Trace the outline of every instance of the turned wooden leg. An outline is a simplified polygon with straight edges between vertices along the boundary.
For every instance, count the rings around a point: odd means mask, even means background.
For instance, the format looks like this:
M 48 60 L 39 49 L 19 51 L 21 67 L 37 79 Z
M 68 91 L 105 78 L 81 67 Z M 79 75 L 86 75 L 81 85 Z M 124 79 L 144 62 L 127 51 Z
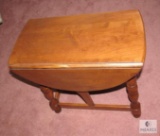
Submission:
M 59 96 L 58 94 L 60 94 L 56 92 L 56 93 L 51 89 L 46 87 L 41 86 L 40 88 L 44 95 L 46 99 L 48 99 L 50 102 L 50 106 L 52 109 L 53 110 L 57 113 L 59 113 L 61 110 L 61 106 L 60 108 L 58 97 L 59 99 L 58 95 Z M 54 96 L 54 92 L 56 94 L 55 97 Z
M 138 87 L 136 81 L 136 77 L 133 78 L 127 82 L 127 90 L 129 99 L 131 102 L 131 111 L 133 115 L 133 116 L 137 118 L 140 117 L 141 113 L 141 109 L 140 104 L 138 101 Z

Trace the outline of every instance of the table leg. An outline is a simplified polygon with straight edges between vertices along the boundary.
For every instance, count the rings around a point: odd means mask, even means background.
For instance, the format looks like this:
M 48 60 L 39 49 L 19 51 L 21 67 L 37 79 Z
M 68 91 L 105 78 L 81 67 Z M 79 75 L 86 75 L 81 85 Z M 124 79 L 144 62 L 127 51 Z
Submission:
M 136 118 L 140 117 L 141 113 L 141 109 L 140 104 L 138 101 L 138 95 L 139 97 L 138 92 L 138 87 L 136 81 L 136 77 L 133 78 L 127 82 L 127 90 L 129 99 L 131 102 L 131 111 L 134 117 L 136 117 Z
M 94 106 L 94 103 L 89 93 L 87 92 L 78 92 L 78 93 L 86 103 L 90 106 Z
M 59 100 L 58 99 L 54 97 L 54 93 L 55 93 L 52 89 L 45 87 L 41 86 L 40 88 L 44 95 L 46 99 L 48 99 L 50 102 L 50 106 L 52 109 L 53 110 L 57 113 L 59 113 L 61 110 L 61 108 L 59 104 Z

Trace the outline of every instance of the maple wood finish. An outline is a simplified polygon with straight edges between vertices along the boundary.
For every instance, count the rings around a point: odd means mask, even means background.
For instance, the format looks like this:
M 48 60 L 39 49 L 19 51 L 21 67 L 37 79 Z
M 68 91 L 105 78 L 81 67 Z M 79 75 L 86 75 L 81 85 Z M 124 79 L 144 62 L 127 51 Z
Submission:
M 61 111 L 61 108 L 59 104 L 59 93 L 55 92 L 54 91 L 54 90 L 47 87 L 45 87 L 41 86 L 40 88 L 44 95 L 46 99 L 48 99 L 50 101 L 50 105 L 53 110 L 58 113 Z
M 108 13 L 92 14 L 58 17 L 39 19 L 32 19 L 27 22 L 17 41 L 9 60 L 9 66 L 11 71 L 20 76 L 40 85 L 40 87 L 45 96 L 50 102 L 51 108 L 57 112 L 60 112 L 61 107 L 73 107 L 97 109 L 108 109 L 131 110 L 135 117 L 140 117 L 140 104 L 138 101 L 138 92 L 136 82 L 136 76 L 142 69 L 145 57 L 145 41 L 143 23 L 140 14 L 137 10 L 131 10 L 129 11 L 114 12 Z M 95 104 L 89 94 L 92 91 L 97 91 L 114 87 L 123 83 L 127 84 L 128 95 L 131 102 L 131 106 L 125 105 L 109 105 Z M 78 93 L 87 104 L 60 103 L 58 99 L 60 94 L 57 92 L 53 92 L 51 88 L 60 90 L 73 91 Z
M 130 101 L 131 101 L 131 109 L 132 113 L 135 117 L 139 117 L 141 115 L 141 111 L 140 104 L 138 101 L 138 87 L 136 81 L 136 77 L 133 78 L 126 83 L 127 85 L 128 96 Z

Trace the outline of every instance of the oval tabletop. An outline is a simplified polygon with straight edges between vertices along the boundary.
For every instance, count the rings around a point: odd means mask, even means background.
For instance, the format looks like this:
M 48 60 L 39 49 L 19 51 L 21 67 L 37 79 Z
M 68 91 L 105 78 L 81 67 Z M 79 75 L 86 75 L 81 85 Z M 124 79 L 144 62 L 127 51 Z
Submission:
M 127 80 L 136 73 L 142 68 L 145 57 L 145 41 L 143 24 L 142 19 L 140 13 L 136 10 L 128 10 L 130 11 L 112 12 L 108 13 L 90 14 L 59 17 L 46 18 L 42 19 L 32 19 L 28 21 L 20 35 L 17 41 L 10 58 L 9 62 L 9 66 L 11 70 L 16 71 L 21 71 L 19 74 L 41 84 L 48 85 L 54 87 L 55 85 L 52 86 L 44 81 L 43 82 L 38 79 L 35 80 L 33 76 L 26 76 L 27 70 L 35 71 L 33 73 L 38 72 L 35 70 L 58 70 L 56 73 L 60 70 L 67 70 L 71 71 L 77 69 L 90 69 L 94 68 L 90 73 L 89 77 L 93 79 L 97 78 L 92 76 L 98 72 L 92 72 L 96 69 L 130 69 L 132 72 L 127 71 L 123 73 L 127 73 L 128 76 L 123 79 L 121 74 L 121 82 Z M 80 82 L 78 75 L 76 79 L 76 74 L 69 74 L 73 78 L 75 83 Z M 105 85 L 102 87 L 92 88 L 92 82 L 87 89 L 104 89 Z M 115 72 L 109 70 L 104 72 L 111 73 L 110 77 Z M 53 72 L 54 75 L 57 75 L 52 79 L 59 79 L 58 75 Z M 89 78 L 87 78 L 87 82 L 81 83 L 84 84 L 89 84 Z M 73 88 L 66 88 L 68 89 L 75 90 L 78 85 Z M 65 77 L 66 76 L 64 72 L 61 76 Z M 66 77 L 65 81 L 70 82 L 66 80 L 70 77 Z M 104 76 L 104 80 L 108 80 L 111 78 L 107 79 Z M 119 85 L 120 82 L 114 83 Z M 50 77 L 48 75 L 52 74 L 52 72 L 46 76 Z M 100 73 L 98 77 L 101 78 Z M 60 85 L 57 87 L 61 89 Z M 105 87 L 112 87 L 113 85 Z M 116 71 L 117 73 L 122 71 Z M 63 90 L 66 87 L 62 87 Z M 133 68 L 135 70 L 133 73 Z M 84 71 L 84 76 L 86 73 Z M 78 78 L 77 82 L 75 80 Z M 72 81 L 69 85 L 73 83 Z

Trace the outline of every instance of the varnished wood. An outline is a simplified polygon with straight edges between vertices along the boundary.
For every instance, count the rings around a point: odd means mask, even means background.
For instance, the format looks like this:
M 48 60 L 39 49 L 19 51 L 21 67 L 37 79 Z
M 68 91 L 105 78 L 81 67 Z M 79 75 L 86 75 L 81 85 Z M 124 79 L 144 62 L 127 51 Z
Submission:
M 145 58 L 145 41 L 143 23 L 140 13 L 136 9 L 127 11 L 93 14 L 80 15 L 61 17 L 46 18 L 40 19 L 32 19 L 28 21 L 17 40 L 14 48 L 9 60 L 9 67 L 12 72 L 26 79 L 45 87 L 40 87 L 45 96 L 49 101 L 51 108 L 56 112 L 61 112 L 61 107 L 68 107 L 73 108 L 73 107 L 97 109 L 131 110 L 133 115 L 136 117 L 140 117 L 140 104 L 138 101 L 138 93 L 136 81 L 134 77 L 142 70 Z M 111 105 L 95 104 L 89 95 L 89 91 L 97 91 L 114 87 L 126 82 L 127 86 L 128 96 L 131 102 L 131 106 L 125 105 Z M 56 89 L 77 92 L 84 100 L 87 104 L 59 103 L 60 93 L 56 91 L 53 96 L 53 91 L 49 88 L 54 88 Z
M 55 111 L 57 113 L 61 112 L 61 106 L 59 105 L 59 101 L 58 100 L 54 98 L 54 100 L 53 98 L 50 102 L 50 105 L 51 109 Z
M 138 68 L 133 68 L 127 69 L 123 68 L 119 69 L 115 68 L 110 69 L 104 68 L 97 68 L 99 69 L 93 68 L 82 68 L 80 69 L 65 69 L 61 70 L 49 69 L 44 69 L 36 70 L 38 69 L 30 70 L 14 70 L 14 74 L 15 73 L 29 80 L 42 85 L 47 86 L 51 88 L 55 88 L 60 90 L 75 91 L 81 92 L 96 91 L 105 89 L 117 86 L 127 81 L 138 73 L 139 73 L 140 69 Z
M 55 112 L 59 113 L 61 110 L 61 108 L 59 104 L 59 93 L 52 91 L 54 90 L 47 87 L 41 86 L 40 88 L 43 93 L 45 97 L 45 98 L 49 100 L 50 106 Z M 54 93 L 56 93 L 55 97 L 54 94 Z
M 90 106 L 86 104 L 76 103 L 60 103 L 60 106 L 63 108 L 74 108 L 89 109 L 94 109 L 109 110 L 119 110 L 130 111 L 131 109 L 129 105 L 115 105 L 107 104 L 109 105 L 105 104 L 95 104 L 94 106 Z
M 133 78 L 127 82 L 127 86 L 128 96 L 131 102 L 131 108 L 132 114 L 136 117 L 140 117 L 141 113 L 141 107 L 139 102 L 138 101 L 138 87 L 136 81 L 136 77 Z
M 54 95 L 55 99 L 59 100 L 60 96 L 60 92 L 56 91 L 58 92 L 55 92 L 55 97 Z
M 94 106 L 94 103 L 89 93 L 85 92 L 78 92 L 78 93 L 86 103 L 86 104 L 90 106 Z
M 18 39 L 9 62 L 10 69 L 18 69 L 49 68 L 73 68 L 78 66 L 80 68 L 85 66 L 90 67 L 99 67 L 104 65 L 104 63 L 106 68 L 108 64 L 116 64 L 122 67 L 127 63 L 136 64 L 139 68 L 139 63 L 143 65 L 145 54 L 145 49 L 144 32 L 142 20 L 139 12 L 135 10 L 128 11 L 114 12 L 108 13 L 92 14 L 78 15 L 74 16 L 58 17 L 39 19 L 32 19 L 28 21 Z
M 50 100 L 54 98 L 53 92 L 54 94 L 53 90 L 52 90 L 49 88 L 41 86 L 40 88 L 44 95 L 46 99 Z
M 73 16 L 38 19 L 31 19 L 25 26 L 17 41 L 14 49 L 9 61 L 9 68 L 15 73 L 38 84 L 62 90 L 75 91 L 95 91 L 110 88 L 116 86 L 125 82 L 138 73 L 141 69 L 143 65 L 145 54 L 145 46 L 143 25 L 141 17 L 138 11 L 132 10 L 128 11 L 94 14 L 90 14 Z

